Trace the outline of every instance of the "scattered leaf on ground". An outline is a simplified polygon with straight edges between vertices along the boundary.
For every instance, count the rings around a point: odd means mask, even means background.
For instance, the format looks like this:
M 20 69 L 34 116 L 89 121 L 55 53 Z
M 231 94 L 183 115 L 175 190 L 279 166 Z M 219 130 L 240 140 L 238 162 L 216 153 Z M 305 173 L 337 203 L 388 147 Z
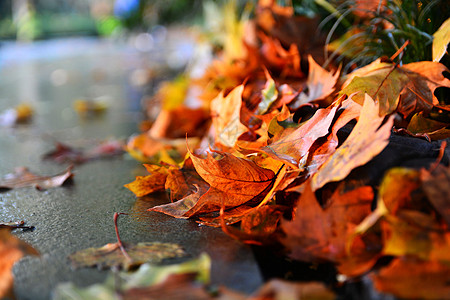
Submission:
M 30 172 L 27 168 L 23 167 L 15 168 L 15 172 L 7 175 L 0 179 L 0 189 L 10 189 L 28 187 L 34 187 L 40 190 L 47 189 L 60 186 L 66 182 L 69 179 L 73 177 L 73 173 L 71 171 L 72 167 L 67 168 L 65 172 L 52 176 L 44 176 L 36 175 Z
M 110 243 L 98 248 L 90 248 L 78 251 L 70 255 L 69 258 L 75 268 L 88 267 L 96 267 L 100 269 L 104 269 L 114 267 L 118 267 L 126 270 L 132 267 L 140 265 L 149 262 L 154 263 L 159 263 L 166 259 L 181 257 L 185 255 L 185 253 L 179 245 L 170 243 L 148 242 L 143 242 L 135 245 L 133 244 L 124 244 L 125 249 L 132 260 L 128 259 L 122 252 L 118 243 Z
M 52 160 L 59 163 L 70 163 L 74 164 L 83 163 L 91 160 L 111 157 L 119 155 L 124 153 L 124 149 L 125 145 L 122 141 L 118 140 L 111 140 L 103 142 L 96 146 L 92 148 L 87 150 L 81 149 L 77 149 L 65 144 L 57 142 L 55 146 L 55 149 L 47 153 L 43 156 L 45 160 L 46 159 Z

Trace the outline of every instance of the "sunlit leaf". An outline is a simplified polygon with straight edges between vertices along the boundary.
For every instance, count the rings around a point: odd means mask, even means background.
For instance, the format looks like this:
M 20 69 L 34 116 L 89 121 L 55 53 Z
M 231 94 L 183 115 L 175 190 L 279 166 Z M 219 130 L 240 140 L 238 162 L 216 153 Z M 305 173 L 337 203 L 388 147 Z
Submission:
M 162 167 L 155 165 L 151 165 L 147 164 L 145 166 L 150 175 L 144 176 L 137 176 L 134 181 L 125 185 L 124 186 L 134 193 L 137 197 L 141 197 L 154 192 L 160 191 L 164 191 L 165 187 L 166 179 L 168 175 L 168 171 L 166 167 Z
M 338 107 L 336 105 L 325 109 L 319 109 L 312 118 L 302 124 L 298 129 L 261 149 L 273 158 L 278 159 L 288 164 L 294 168 L 301 168 L 300 161 L 306 157 L 312 144 L 320 137 L 327 135 L 336 111 Z
M 448 18 L 439 28 L 433 35 L 432 53 L 432 57 L 434 62 L 439 62 L 443 56 L 444 56 L 447 51 L 447 48 L 450 41 L 450 18 Z
M 248 129 L 240 122 L 240 112 L 242 101 L 242 93 L 245 86 L 241 85 L 232 90 L 225 98 L 221 92 L 211 103 L 212 122 L 214 127 L 217 142 L 225 146 L 230 147 L 234 146 L 239 136 Z
M 367 93 L 361 112 L 359 120 L 348 137 L 340 147 L 335 151 L 312 177 L 312 187 L 314 191 L 329 182 L 338 181 L 345 178 L 353 169 L 366 163 L 381 152 L 387 146 L 393 123 L 393 117 L 390 117 L 387 122 L 380 127 L 384 118 L 378 115 L 378 106 Z
M 369 73 L 371 74 L 363 77 L 355 76 L 350 83 L 349 83 L 341 90 L 340 95 L 345 95 L 349 96 L 355 93 L 358 93 L 352 96 L 352 100 L 362 105 L 363 105 L 366 93 L 372 98 L 379 101 L 379 114 L 382 116 L 389 114 L 396 110 L 399 102 L 399 98 L 400 94 L 408 80 L 407 76 L 393 66 L 380 68 Z
M 333 73 L 327 71 L 317 64 L 311 55 L 308 55 L 309 69 L 306 85 L 308 91 L 307 94 L 303 92 L 299 93 L 298 99 L 290 106 L 298 107 L 302 104 L 310 102 L 319 99 L 323 99 L 328 96 L 334 91 L 334 87 L 340 74 L 339 70 Z
M 271 185 L 276 175 L 272 170 L 261 168 L 251 160 L 240 158 L 226 152 L 217 152 L 218 158 L 216 159 L 209 152 L 205 160 L 195 155 L 191 155 L 192 161 L 198 174 L 208 183 L 213 187 L 219 190 L 229 193 L 234 196 L 241 196 L 249 200 L 262 192 Z

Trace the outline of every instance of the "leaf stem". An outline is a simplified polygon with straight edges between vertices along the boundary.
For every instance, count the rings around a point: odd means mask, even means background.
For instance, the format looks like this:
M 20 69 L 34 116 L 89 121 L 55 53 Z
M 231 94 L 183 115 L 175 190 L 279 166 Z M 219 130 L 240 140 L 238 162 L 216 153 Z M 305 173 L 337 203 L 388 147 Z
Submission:
M 115 212 L 114 215 L 114 221 L 115 231 L 117 239 L 117 243 L 124 256 L 130 261 L 132 261 L 132 259 L 127 252 L 120 238 L 117 222 L 119 215 L 129 215 L 126 213 L 121 213 Z

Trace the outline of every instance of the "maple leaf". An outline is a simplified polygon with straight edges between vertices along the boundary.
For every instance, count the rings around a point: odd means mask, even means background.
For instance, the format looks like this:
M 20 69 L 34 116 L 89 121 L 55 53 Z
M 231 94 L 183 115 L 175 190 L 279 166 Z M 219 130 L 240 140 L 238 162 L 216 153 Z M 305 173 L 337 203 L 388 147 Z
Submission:
M 444 139 L 450 137 L 450 130 L 446 128 L 450 125 L 449 123 L 442 122 L 431 119 L 424 116 L 423 112 L 421 112 L 413 115 L 406 129 L 413 134 L 425 134 L 432 140 L 439 140 Z
M 39 255 L 39 253 L 32 247 L 28 244 L 20 240 L 10 233 L 12 229 L 8 228 L 0 228 L 0 266 L 1 264 L 0 273 L 0 298 L 13 298 L 13 276 L 12 269 L 14 264 L 18 261 L 25 255 Z
M 228 147 L 233 147 L 241 134 L 247 131 L 247 129 L 240 121 L 240 112 L 242 101 L 242 93 L 244 89 L 244 85 L 240 85 L 235 88 L 225 97 L 223 96 L 223 92 L 218 95 L 211 103 L 211 109 L 212 121 L 216 138 L 216 142 Z
M 450 87 L 450 80 L 444 77 L 443 72 L 448 70 L 445 66 L 439 63 L 425 61 L 407 64 L 401 67 L 394 64 L 381 62 L 379 59 L 372 63 L 351 73 L 348 77 L 339 95 L 349 95 L 359 92 L 351 98 L 360 104 L 364 101 L 364 93 L 366 93 L 374 99 L 378 99 L 380 115 L 384 116 L 398 110 L 407 120 L 415 113 L 423 111 L 427 115 L 433 106 L 439 105 L 439 101 L 433 93 L 437 87 Z
M 288 164 L 295 169 L 303 167 L 301 161 L 302 159 L 306 159 L 309 150 L 313 143 L 320 137 L 327 135 L 335 114 L 338 107 L 336 105 L 323 109 L 319 109 L 312 118 L 302 124 L 294 131 L 266 146 L 260 149 L 273 158 L 278 159 Z
M 146 195 L 157 191 L 161 191 L 165 190 L 166 179 L 168 175 L 168 171 L 166 167 L 162 167 L 155 165 L 143 164 L 146 168 L 150 175 L 144 176 L 137 176 L 134 181 L 125 185 L 124 186 L 134 193 L 137 197 L 141 197 Z
M 245 202 L 258 195 L 268 188 L 272 184 L 276 174 L 271 170 L 262 168 L 252 161 L 247 159 L 240 158 L 226 152 L 214 152 L 218 155 L 218 159 L 214 158 L 209 152 L 204 160 L 191 153 L 191 159 L 198 174 L 212 187 L 231 194 L 235 197 L 239 197 L 241 201 Z
M 423 111 L 424 114 L 428 114 L 433 106 L 439 105 L 439 101 L 433 92 L 439 87 L 443 87 L 450 88 L 450 80 L 446 78 L 443 73 L 449 71 L 442 63 L 423 61 L 403 65 L 402 70 L 407 77 L 408 81 L 400 96 L 401 102 L 400 100 L 398 111 L 404 115 L 407 118 L 417 112 Z
M 188 218 L 196 215 L 218 211 L 222 208 L 229 209 L 243 204 L 266 192 L 276 179 L 276 175 L 272 170 L 259 167 L 255 162 L 246 159 L 240 158 L 226 152 L 213 152 L 219 156 L 217 160 L 209 152 L 205 159 L 200 158 L 191 153 L 192 162 L 197 172 L 207 184 L 202 184 L 196 185 L 197 191 L 176 202 L 157 206 L 149 209 L 151 211 L 156 211 L 165 213 L 178 218 Z
M 331 134 L 328 135 L 323 143 L 319 143 L 315 142 L 310 150 L 310 157 L 308 158 L 307 167 L 308 174 L 314 174 L 325 161 L 334 153 L 336 148 L 338 147 L 339 141 L 337 134 L 339 130 L 353 119 L 359 119 L 360 112 L 362 107 L 351 99 L 345 99 L 341 104 L 337 113 L 338 117 L 332 126 L 331 130 Z
M 447 280 L 450 276 L 450 268 L 447 266 L 434 261 L 425 261 L 417 259 L 413 257 L 401 257 L 393 260 L 388 266 L 383 268 L 377 273 L 370 276 L 374 282 L 375 288 L 380 291 L 386 293 L 390 293 L 398 297 L 408 299 L 447 299 L 450 294 L 450 288 Z
M 168 168 L 168 173 L 165 184 L 165 189 L 169 193 L 171 201 L 177 200 L 181 199 L 197 190 L 196 186 L 205 186 L 206 182 L 199 176 L 194 167 L 190 157 L 185 160 L 181 168 L 177 168 L 172 166 Z
M 40 190 L 47 189 L 60 186 L 66 182 L 69 179 L 73 177 L 73 173 L 71 171 L 72 167 L 67 168 L 64 172 L 53 176 L 41 176 L 31 173 L 28 169 L 24 167 L 19 167 L 21 168 L 16 168 L 14 173 L 8 174 L 0 179 L 0 189 L 8 189 L 28 187 L 34 187 Z
M 311 187 L 310 181 L 307 181 L 305 189 L 298 201 L 296 209 L 296 214 L 292 221 L 288 221 L 282 222 L 282 228 L 287 237 L 282 239 L 283 244 L 290 250 L 290 257 L 300 260 L 307 261 L 319 261 L 324 260 L 336 262 L 352 254 L 347 254 L 346 245 L 354 227 L 362 221 L 370 212 L 370 208 L 373 197 L 373 190 L 369 187 L 361 187 L 346 193 L 339 189 L 330 197 L 329 203 L 325 209 L 320 206 L 314 193 Z
M 194 148 L 198 146 L 200 139 L 196 137 L 177 139 L 155 138 L 152 137 L 146 132 L 139 135 L 131 137 L 127 143 L 126 150 L 132 157 L 142 162 L 149 163 L 157 163 L 164 162 L 170 164 L 176 165 L 178 161 L 182 161 L 187 152 L 186 143 L 187 143 L 189 147 Z
M 352 96 L 352 100 L 362 105 L 365 98 L 365 94 L 368 94 L 370 97 L 379 101 L 379 114 L 382 116 L 389 114 L 396 110 L 400 100 L 399 98 L 401 93 L 408 81 L 408 77 L 396 67 L 393 64 L 381 63 L 379 59 L 371 64 L 352 73 L 344 84 L 342 89 L 339 94 L 349 96 L 357 92 L 360 92 Z
M 179 245 L 170 243 L 148 242 L 143 242 L 135 245 L 130 243 L 123 245 L 129 257 L 126 257 L 123 253 L 118 243 L 109 243 L 99 248 L 90 248 L 78 251 L 70 255 L 69 258 L 75 268 L 88 267 L 96 267 L 99 269 L 105 269 L 113 267 L 118 267 L 126 269 L 148 262 L 159 263 L 168 258 L 182 257 L 186 254 Z
M 294 109 L 299 107 L 301 105 L 310 102 L 314 100 L 323 99 L 330 95 L 334 91 L 334 87 L 341 71 L 339 70 L 333 73 L 327 71 L 317 64 L 311 55 L 308 55 L 309 68 L 308 77 L 306 83 L 306 87 L 309 93 L 301 92 L 298 97 L 297 100 L 290 105 Z
M 69 258 L 72 262 L 72 265 L 77 268 L 82 267 L 91 267 L 96 266 L 100 269 L 116 267 L 122 268 L 127 270 L 132 267 L 140 265 L 147 262 L 159 263 L 165 259 L 179 257 L 186 255 L 179 245 L 171 243 L 147 242 L 139 243 L 136 245 L 130 243 L 125 244 L 121 241 L 117 224 L 119 215 L 127 215 L 124 213 L 120 213 L 114 212 L 114 224 L 117 241 L 116 243 L 109 243 L 99 248 L 90 248 L 78 251 L 70 255 Z
M 390 133 L 393 123 L 393 116 L 391 116 L 385 124 L 380 127 L 384 118 L 378 115 L 378 105 L 374 103 L 371 97 L 366 94 L 365 100 L 361 112 L 359 119 L 349 136 L 339 148 L 332 154 L 312 177 L 312 188 L 315 190 L 325 185 L 326 183 L 343 179 L 355 168 L 365 164 L 378 154 L 388 145 Z

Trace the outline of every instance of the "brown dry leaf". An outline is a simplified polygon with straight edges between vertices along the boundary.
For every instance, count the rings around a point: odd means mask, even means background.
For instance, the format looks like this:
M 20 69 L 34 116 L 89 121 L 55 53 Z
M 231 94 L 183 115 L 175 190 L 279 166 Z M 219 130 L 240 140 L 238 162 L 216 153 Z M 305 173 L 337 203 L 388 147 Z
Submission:
M 123 153 L 125 145 L 123 141 L 117 140 L 112 140 L 103 142 L 92 148 L 87 150 L 77 149 L 65 144 L 57 142 L 55 144 L 55 149 L 45 154 L 42 158 L 51 160 L 60 163 L 72 163 L 74 164 L 83 163 L 91 160 L 111 157 L 119 155 Z
M 274 243 L 278 240 L 274 236 L 278 228 L 278 225 L 282 217 L 284 211 L 286 211 L 287 207 L 276 205 L 264 205 L 242 211 L 240 215 L 234 216 L 234 219 L 230 218 L 229 214 L 214 218 L 212 224 L 214 225 L 217 221 L 221 222 L 221 226 L 224 232 L 236 239 L 246 244 L 263 245 L 269 245 Z M 241 221 L 240 229 L 228 225 Z
M 411 116 L 415 113 L 422 112 L 427 115 L 433 106 L 439 105 L 439 101 L 433 92 L 439 87 L 445 87 L 450 88 L 450 80 L 444 77 L 443 72 L 450 72 L 443 64 L 435 62 L 423 61 L 414 63 L 407 64 L 402 67 L 402 70 L 407 77 L 408 81 L 401 94 L 398 110 L 401 113 L 407 118 Z
M 348 137 L 340 147 L 332 154 L 312 177 L 312 186 L 313 190 L 323 187 L 326 183 L 340 180 L 345 178 L 353 169 L 366 163 L 381 152 L 388 144 L 392 126 L 393 126 L 393 116 L 391 116 L 385 124 L 380 127 L 384 118 L 378 115 L 378 104 L 375 103 L 370 96 L 366 94 L 364 104 L 361 111 L 359 120 Z
M 23 256 L 28 254 L 33 255 L 39 255 L 39 253 L 32 247 L 28 244 L 20 240 L 10 233 L 12 231 L 8 228 L 0 228 L 0 298 L 13 298 L 13 282 L 14 280 L 12 270 L 14 263 L 21 259 Z
M 410 257 L 401 257 L 394 260 L 386 267 L 380 270 L 378 273 L 371 276 L 373 280 L 376 289 L 382 292 L 392 294 L 400 298 L 411 299 L 450 299 L 450 286 L 447 279 L 450 278 L 450 268 L 447 266 L 434 261 L 424 261 Z
M 302 160 L 306 159 L 309 150 L 313 143 L 319 138 L 328 134 L 330 126 L 332 122 L 337 109 L 337 105 L 334 105 L 327 108 L 318 110 L 311 119 L 305 122 L 296 130 L 263 148 L 260 149 L 272 157 L 288 164 L 295 169 L 302 168 L 303 166 Z
M 314 100 L 323 99 L 330 95 L 334 91 L 334 87 L 340 74 L 340 70 L 334 72 L 334 74 L 325 70 L 321 66 L 317 64 L 311 55 L 308 55 L 309 69 L 308 77 L 306 82 L 306 86 L 308 90 L 307 94 L 303 92 L 300 93 L 296 101 L 290 105 L 291 107 L 296 108 L 303 104 L 310 102 Z
M 218 210 L 226 199 L 227 194 L 223 192 L 210 187 L 206 184 L 200 186 L 196 185 L 194 186 L 198 189 L 196 191 L 177 201 L 171 203 L 155 206 L 147 210 L 160 212 L 178 218 L 188 218 L 198 214 L 214 211 Z
M 450 203 L 449 199 L 450 193 L 450 171 L 449 167 L 445 167 L 442 165 L 438 165 L 437 168 L 430 173 L 430 172 L 424 169 L 420 170 L 420 176 L 422 184 L 422 187 L 428 197 L 428 199 L 450 228 Z
M 143 242 L 135 245 L 130 243 L 124 243 L 124 247 L 131 260 L 125 256 L 120 248 L 119 243 L 109 243 L 99 248 L 90 248 L 78 251 L 70 255 L 69 257 L 74 268 L 89 267 L 96 267 L 99 269 L 105 269 L 115 267 L 126 269 L 148 262 L 155 263 L 153 264 L 160 263 L 165 259 L 181 257 L 185 255 L 185 253 L 179 245 L 170 243 L 148 242 Z
M 169 195 L 172 202 L 183 198 L 190 194 L 194 193 L 197 189 L 196 186 L 207 185 L 205 181 L 199 176 L 194 167 L 190 157 L 183 162 L 183 166 L 179 168 L 171 166 L 168 169 L 168 173 L 165 184 L 165 188 Z
M 424 116 L 423 112 L 421 112 L 413 115 L 406 129 L 413 134 L 426 134 L 433 140 L 438 140 L 445 139 L 450 137 L 450 130 L 446 128 L 450 125 L 450 123 L 446 122 L 442 122 L 431 119 Z
M 64 184 L 68 180 L 73 177 L 72 168 L 70 165 L 64 172 L 53 176 L 44 176 L 36 175 L 30 172 L 27 168 L 23 167 L 16 168 L 14 173 L 8 174 L 0 179 L 0 189 L 8 189 L 28 187 L 34 187 L 39 190 L 50 189 L 48 188 L 58 187 Z
M 242 93 L 244 89 L 244 85 L 240 85 L 234 88 L 225 98 L 221 92 L 211 103 L 211 110 L 212 122 L 217 143 L 227 147 L 233 147 L 241 134 L 247 131 L 247 127 L 242 124 L 240 120 L 240 113 L 242 101 Z
M 235 205 L 241 204 L 260 194 L 270 186 L 275 179 L 275 173 L 271 170 L 259 167 L 256 163 L 248 159 L 240 158 L 226 152 L 214 152 L 218 158 L 214 158 L 212 154 L 208 153 L 207 157 L 203 159 L 191 153 L 191 158 L 197 172 L 210 186 L 217 189 L 228 193 L 234 197 L 240 198 Z
M 134 181 L 125 185 L 124 186 L 134 193 L 137 197 L 141 197 L 154 192 L 161 191 L 165 190 L 166 179 L 168 175 L 168 171 L 166 167 L 162 167 L 155 165 L 143 164 L 146 168 L 150 175 L 144 176 L 137 176 Z
M 341 128 L 354 119 L 359 119 L 360 112 L 362 107 L 351 99 L 347 99 L 342 102 L 340 107 L 338 111 L 339 116 L 332 126 L 331 133 L 327 138 L 325 142 L 318 144 L 319 143 L 314 143 L 310 151 L 310 156 L 308 159 L 307 166 L 308 174 L 314 174 L 325 161 L 334 153 L 336 148 L 338 147 L 339 141 L 337 133 Z
M 292 221 L 286 221 L 281 224 L 282 228 L 286 234 L 286 238 L 282 240 L 283 244 L 290 250 L 290 257 L 304 261 L 326 261 L 339 262 L 340 260 L 352 255 L 346 249 L 348 240 L 351 236 L 354 228 L 358 224 L 371 212 L 371 203 L 373 199 L 373 192 L 371 188 L 367 186 L 343 193 L 342 187 L 336 190 L 329 200 L 329 205 L 325 208 L 321 207 L 310 185 L 310 181 L 307 180 L 305 190 L 298 201 L 296 209 L 296 214 Z

